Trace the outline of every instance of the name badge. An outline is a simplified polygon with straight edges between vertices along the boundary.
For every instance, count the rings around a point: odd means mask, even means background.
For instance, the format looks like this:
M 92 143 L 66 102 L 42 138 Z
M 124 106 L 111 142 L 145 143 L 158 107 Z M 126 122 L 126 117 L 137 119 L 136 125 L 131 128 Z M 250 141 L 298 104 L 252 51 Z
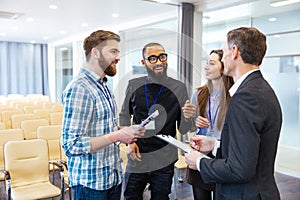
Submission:
M 150 122 L 145 126 L 146 131 L 147 130 L 155 130 L 155 121 L 154 120 Z

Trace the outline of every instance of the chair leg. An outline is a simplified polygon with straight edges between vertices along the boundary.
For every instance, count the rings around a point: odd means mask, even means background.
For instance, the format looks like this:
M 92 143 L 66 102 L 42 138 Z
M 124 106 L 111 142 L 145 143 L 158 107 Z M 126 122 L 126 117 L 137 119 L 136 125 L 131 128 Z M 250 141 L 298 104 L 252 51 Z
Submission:
M 173 180 L 174 190 L 174 200 L 177 200 L 177 178 L 176 180 L 177 174 L 177 170 L 175 167 L 174 172 Z

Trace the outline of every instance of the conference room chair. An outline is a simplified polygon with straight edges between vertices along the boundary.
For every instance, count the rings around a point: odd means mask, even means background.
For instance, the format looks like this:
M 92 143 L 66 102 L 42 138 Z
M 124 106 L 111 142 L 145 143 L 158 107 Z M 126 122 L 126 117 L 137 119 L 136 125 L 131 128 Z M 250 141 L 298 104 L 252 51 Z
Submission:
M 61 152 L 61 159 L 58 163 L 62 165 L 64 170 L 63 171 L 62 180 L 63 178 L 64 182 L 67 186 L 67 187 L 65 190 L 63 187 L 62 191 L 70 193 L 69 194 L 69 199 L 71 200 L 72 198 L 72 190 L 69 184 L 68 174 L 67 157 L 62 147 L 61 143 L 60 142 Z
M 16 129 L 21 128 L 21 122 L 25 120 L 35 119 L 38 117 L 34 114 L 15 114 L 11 116 L 11 119 L 12 129 Z
M 53 111 L 52 109 L 46 109 L 42 108 L 40 109 L 36 109 L 34 110 L 34 114 L 36 114 L 38 119 L 47 119 L 49 122 L 50 118 L 50 113 L 54 112 Z
M 2 120 L 2 112 L 6 111 L 10 111 L 17 110 L 9 106 L 5 105 L 2 106 L 0 106 L 0 122 L 4 122 Z
M 1 122 L 0 123 L 0 130 L 2 130 L 6 129 L 5 123 Z
M 27 105 L 23 107 L 24 113 L 27 114 L 33 114 L 35 109 L 37 109 L 37 107 L 33 105 L 29 106 L 31 105 Z
M 26 98 L 26 101 L 33 102 L 39 101 L 39 100 L 43 98 L 44 95 L 42 94 L 27 94 L 25 98 Z
M 52 108 L 53 112 L 63 112 L 63 105 L 61 104 L 56 104 L 58 105 L 53 105 Z
M 4 157 L 5 167 L 4 172 L 6 175 L 7 199 L 20 200 L 39 199 L 43 199 L 57 197 L 61 195 L 61 199 L 65 198 L 61 193 L 61 189 L 50 182 L 49 174 L 48 147 L 46 140 L 42 139 L 33 139 L 35 140 L 12 141 L 8 141 L 4 146 Z
M 24 111 L 23 110 L 19 110 L 15 109 L 16 110 L 7 110 L 2 112 L 2 122 L 4 122 L 6 126 L 6 129 L 10 129 L 12 128 L 11 117 L 12 115 L 17 114 L 24 114 Z
M 120 151 L 120 155 L 122 164 L 123 172 L 125 172 L 126 166 L 128 161 L 127 152 L 127 146 L 125 144 L 121 143 L 119 146 Z
M 37 137 L 36 131 L 39 126 L 45 126 L 49 125 L 49 121 L 46 119 L 33 119 L 31 120 L 25 120 L 21 122 L 21 129 L 23 130 L 24 134 L 24 136 L 25 140 L 34 139 L 38 138 Z
M 0 130 L 0 168 L 4 169 L 4 144 L 9 141 L 21 140 L 25 140 L 24 139 L 23 131 L 20 129 L 8 129 L 6 130 Z M 4 179 L 4 174 L 2 173 L 0 173 L 0 181 L 3 181 Z
M 53 112 L 55 113 L 50 113 L 50 125 L 62 125 L 63 116 L 63 112 Z
M 15 105 L 13 107 L 17 109 L 24 110 L 24 107 L 27 106 L 34 106 L 34 103 L 32 102 L 15 102 Z
M 61 103 L 57 102 L 45 102 L 44 104 L 43 102 L 43 107 L 41 108 L 46 109 L 53 109 L 53 106 L 59 105 L 57 106 L 63 105 Z
M 62 127 L 61 125 L 48 125 L 44 126 L 41 126 L 37 127 L 37 132 L 36 132 L 38 140 L 39 139 L 44 139 L 46 140 L 48 144 L 49 158 L 50 161 L 54 161 L 61 160 L 61 151 L 60 142 Z M 53 168 L 50 168 L 51 171 L 53 171 L 57 170 L 57 167 Z

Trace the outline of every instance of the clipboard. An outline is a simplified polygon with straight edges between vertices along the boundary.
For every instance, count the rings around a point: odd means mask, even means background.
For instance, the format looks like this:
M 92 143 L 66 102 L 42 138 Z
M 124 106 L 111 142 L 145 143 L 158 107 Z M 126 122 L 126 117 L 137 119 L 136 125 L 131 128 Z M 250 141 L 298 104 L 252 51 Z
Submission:
M 154 136 L 156 136 L 156 137 L 161 139 L 180 149 L 184 151 L 185 152 L 189 153 L 192 149 L 193 148 L 188 145 L 180 141 L 169 135 L 166 135 L 158 134 Z

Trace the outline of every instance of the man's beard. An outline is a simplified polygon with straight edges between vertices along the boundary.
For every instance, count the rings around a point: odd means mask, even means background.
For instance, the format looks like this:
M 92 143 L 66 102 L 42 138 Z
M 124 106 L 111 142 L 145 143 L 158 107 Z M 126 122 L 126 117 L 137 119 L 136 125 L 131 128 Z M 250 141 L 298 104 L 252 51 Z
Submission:
M 160 83 L 164 82 L 165 79 L 166 81 L 167 75 L 167 65 L 163 65 L 162 64 L 163 68 L 163 72 L 158 74 L 157 75 L 154 71 L 155 67 L 160 67 L 161 65 L 156 65 L 158 66 L 156 66 L 152 69 L 151 69 L 148 67 L 146 67 L 146 68 L 149 78 L 155 82 Z
M 114 62 L 113 62 L 107 66 L 107 62 L 103 59 L 102 60 L 103 56 L 101 56 L 98 60 L 98 62 L 99 66 L 103 69 L 104 73 L 109 76 L 115 76 L 117 71 L 116 69 L 117 68 L 113 66 L 113 64 L 117 64 L 118 61 L 117 60 Z M 107 67 L 102 67 L 102 66 L 106 66 Z
M 109 67 L 108 65 L 104 71 L 106 75 L 107 74 L 109 76 L 115 76 L 117 71 L 116 68 L 117 67 L 112 66 L 112 64 L 109 65 Z

